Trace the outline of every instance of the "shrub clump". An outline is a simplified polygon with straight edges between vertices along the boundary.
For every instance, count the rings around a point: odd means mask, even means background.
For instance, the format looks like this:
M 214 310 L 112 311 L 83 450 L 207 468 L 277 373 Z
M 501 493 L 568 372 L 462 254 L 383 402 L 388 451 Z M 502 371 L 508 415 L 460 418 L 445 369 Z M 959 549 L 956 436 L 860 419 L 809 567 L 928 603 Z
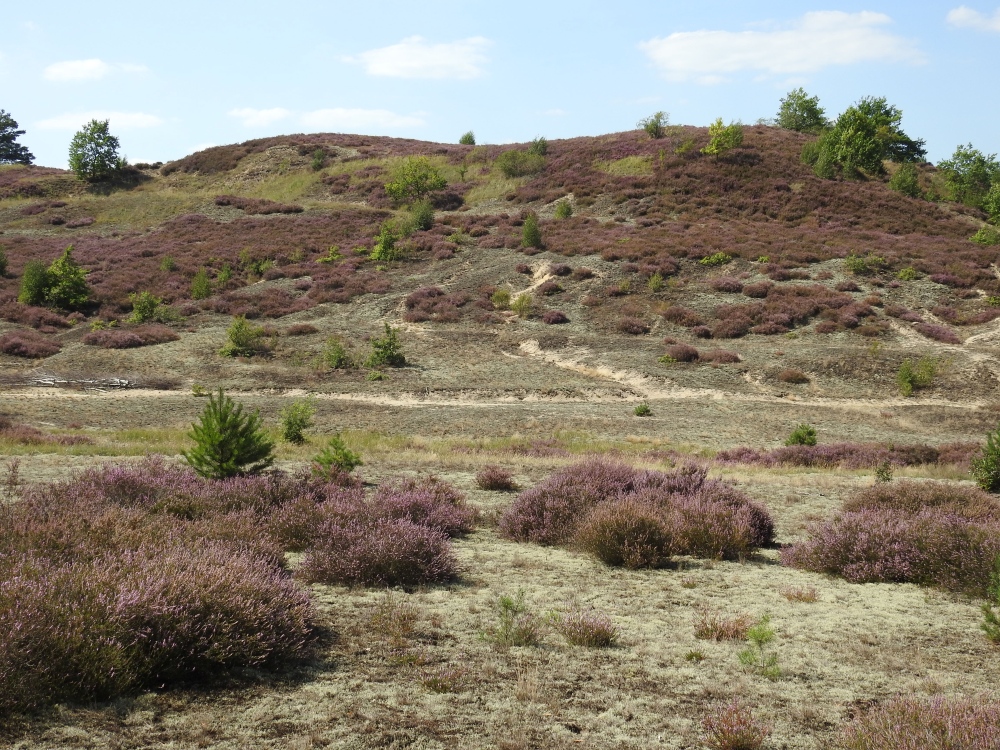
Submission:
M 610 617 L 605 614 L 573 605 L 568 611 L 554 613 L 549 619 L 551 625 L 571 645 L 593 648 L 609 648 L 617 645 L 620 637 L 620 631 L 614 624 Z
M 785 446 L 815 446 L 817 442 L 817 434 L 815 428 L 807 424 L 800 424 L 794 429 L 785 442 Z
M 808 376 L 800 370 L 792 368 L 788 368 L 780 371 L 777 376 L 777 380 L 784 383 L 795 384 L 804 384 L 810 382 L 810 380 Z
M 511 472 L 496 465 L 486 465 L 476 473 L 475 480 L 478 487 L 483 490 L 492 491 L 512 491 L 517 488 Z
M 726 293 L 741 293 L 744 289 L 744 285 L 739 279 L 732 277 L 717 277 L 710 280 L 709 284 L 713 290 Z
M 702 723 L 704 733 L 703 741 L 710 750 L 760 750 L 771 733 L 771 728 L 754 717 L 752 710 L 737 699 L 721 707 L 714 715 L 706 717 Z
M 160 324 L 150 324 L 129 328 L 106 328 L 89 332 L 83 338 L 83 344 L 109 349 L 117 349 L 136 348 L 179 340 L 179 336 L 167 326 Z
M 620 320 L 617 325 L 618 331 L 629 335 L 644 335 L 650 332 L 650 326 L 644 321 L 638 318 L 632 317 L 625 317 Z
M 930 748 L 953 748 L 957 750 L 984 750 L 1000 746 L 1000 701 L 987 697 L 965 697 L 949 698 L 941 696 L 928 699 L 900 696 L 878 705 L 854 719 L 842 734 L 841 745 L 848 750 L 926 750 Z
M 774 542 L 774 524 L 767 511 L 729 484 L 708 478 L 704 469 L 682 468 L 669 473 L 637 470 L 627 465 L 591 459 L 569 467 L 519 495 L 500 517 L 499 533 L 506 538 L 549 545 L 578 545 L 609 563 L 638 567 L 664 564 L 670 556 L 688 554 L 710 558 L 741 559 L 757 548 Z
M 699 352 L 696 348 L 689 345 L 681 344 L 674 344 L 666 347 L 666 356 L 677 362 L 695 362 L 699 360 Z
M 971 472 L 979 487 L 988 492 L 1000 492 L 1000 427 L 995 431 L 988 434 L 986 444 L 980 449 L 980 454 L 971 461 Z
M 782 563 L 793 567 L 839 575 L 852 582 L 909 582 L 979 595 L 987 592 L 994 561 L 1000 553 L 1000 516 L 979 491 L 961 487 L 918 489 L 910 482 L 877 485 L 848 500 L 840 514 L 811 528 L 809 540 L 782 550 Z
M 549 325 L 556 325 L 568 323 L 569 319 L 564 312 L 557 310 L 547 310 L 542 316 L 542 322 Z
M 42 335 L 33 330 L 12 331 L 0 336 L 0 351 L 8 355 L 31 359 L 39 359 L 49 357 L 61 351 L 61 347 L 59 343 Z

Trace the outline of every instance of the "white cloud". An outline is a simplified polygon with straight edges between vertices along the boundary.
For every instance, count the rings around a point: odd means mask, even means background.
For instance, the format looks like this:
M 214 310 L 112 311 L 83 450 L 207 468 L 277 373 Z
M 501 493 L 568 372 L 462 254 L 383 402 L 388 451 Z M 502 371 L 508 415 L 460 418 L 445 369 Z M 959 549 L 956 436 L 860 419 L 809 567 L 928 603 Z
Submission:
M 818 11 L 808 13 L 786 25 L 739 32 L 705 30 L 692 32 L 681 32 L 643 42 L 638 45 L 668 79 L 676 81 L 694 80 L 704 84 L 722 83 L 729 74 L 752 71 L 776 75 L 812 73 L 830 66 L 869 62 L 902 62 L 915 64 L 923 61 L 923 55 L 913 41 L 896 36 L 882 28 L 892 22 L 887 15 L 871 12 L 848 13 L 837 11 Z
M 432 44 L 419 36 L 407 37 L 397 44 L 364 52 L 356 56 L 343 58 L 348 62 L 364 64 L 367 73 L 371 75 L 412 79 L 455 79 L 466 80 L 475 78 L 483 74 L 482 65 L 488 61 L 484 51 L 493 43 L 484 37 L 473 37 L 450 43 Z
M 110 64 L 102 60 L 95 58 L 85 60 L 67 61 L 54 63 L 46 67 L 43 72 L 43 77 L 47 80 L 55 82 L 70 82 L 94 80 L 98 80 L 117 70 L 128 73 L 145 73 L 149 70 L 146 66 L 134 64 Z
M 948 12 L 947 23 L 960 28 L 974 28 L 987 31 L 1000 32 L 1000 6 L 995 10 L 992 16 L 988 16 L 978 11 L 963 5 Z
M 282 108 L 259 109 L 249 108 L 240 108 L 231 110 L 228 114 L 233 117 L 241 119 L 244 126 L 249 127 L 259 127 L 266 126 L 288 117 L 292 114 L 289 110 Z
M 303 125 L 309 128 L 345 132 L 359 132 L 374 129 L 383 131 L 421 126 L 425 123 L 421 117 L 414 115 L 400 115 L 387 110 L 380 109 L 330 108 L 303 113 L 300 118 Z
M 93 112 L 69 113 L 42 120 L 37 123 L 38 128 L 46 130 L 57 130 L 74 131 L 79 129 L 92 120 L 104 121 L 109 119 L 112 132 L 116 130 L 128 130 L 132 129 L 154 127 L 163 123 L 162 119 L 154 115 L 143 113 L 131 113 L 100 111 Z

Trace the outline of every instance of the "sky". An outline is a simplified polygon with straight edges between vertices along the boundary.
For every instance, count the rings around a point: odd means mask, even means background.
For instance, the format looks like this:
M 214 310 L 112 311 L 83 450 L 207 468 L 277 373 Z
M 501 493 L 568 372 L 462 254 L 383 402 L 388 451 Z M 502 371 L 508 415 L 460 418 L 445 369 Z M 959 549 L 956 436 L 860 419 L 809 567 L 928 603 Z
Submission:
M 478 143 L 524 142 L 540 135 L 552 139 L 624 131 L 652 112 L 667 111 L 673 124 L 706 125 L 717 118 L 748 123 L 775 116 L 782 96 L 798 86 L 817 97 L 831 119 L 863 96 L 882 96 L 903 111 L 903 130 L 911 137 L 925 139 L 931 162 L 949 157 L 957 145 L 971 143 L 985 153 L 1000 152 L 1000 98 L 995 95 L 995 73 L 1000 67 L 1000 6 L 952 1 L 750 2 L 640 0 L 549 2 L 451 0 L 355 2 L 288 0 L 278 3 L 174 0 L 170 3 L 51 0 L 45 3 L 7 4 L 0 41 L 0 104 L 27 133 L 20 138 L 42 165 L 64 167 L 72 134 L 90 119 L 108 120 L 130 162 L 172 160 L 209 146 L 289 133 L 346 132 L 452 142 L 471 129 Z

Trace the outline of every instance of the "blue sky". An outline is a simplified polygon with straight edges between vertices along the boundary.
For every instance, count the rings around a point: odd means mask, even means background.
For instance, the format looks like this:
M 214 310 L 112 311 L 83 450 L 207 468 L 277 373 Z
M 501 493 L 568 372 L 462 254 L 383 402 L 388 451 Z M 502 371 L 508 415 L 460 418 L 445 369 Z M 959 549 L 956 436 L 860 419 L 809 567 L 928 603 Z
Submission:
M 931 161 L 949 157 L 957 144 L 970 142 L 987 153 L 1000 152 L 1000 104 L 993 81 L 1000 64 L 1000 6 L 957 2 L 651 2 L 638 0 L 553 2 L 302 2 L 67 2 L 58 0 L 42 4 L 12 4 L 4 10 L 5 32 L 0 40 L 0 103 L 28 133 L 21 140 L 43 165 L 64 166 L 70 137 L 90 117 L 108 118 L 129 160 L 170 160 L 207 146 L 295 132 L 357 132 L 453 142 L 466 130 L 474 129 L 479 143 L 521 142 L 542 134 L 549 139 L 627 130 L 652 111 L 665 110 L 673 123 L 704 125 L 718 117 L 747 122 L 775 115 L 781 96 L 802 85 L 833 116 L 864 95 L 885 96 L 904 111 L 904 130 L 926 140 Z

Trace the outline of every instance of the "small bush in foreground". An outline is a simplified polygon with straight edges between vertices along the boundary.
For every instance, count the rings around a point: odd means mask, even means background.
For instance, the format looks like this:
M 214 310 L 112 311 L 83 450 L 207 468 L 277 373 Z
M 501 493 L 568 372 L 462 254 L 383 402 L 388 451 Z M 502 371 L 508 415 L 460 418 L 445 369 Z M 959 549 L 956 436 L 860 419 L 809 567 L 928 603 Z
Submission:
M 306 439 L 304 434 L 305 430 L 312 426 L 312 418 L 315 412 L 314 399 L 306 399 L 293 402 L 280 412 L 282 438 L 286 441 L 297 445 L 304 443 Z
M 907 697 L 898 697 L 879 705 L 855 718 L 842 735 L 840 743 L 846 750 L 979 750 L 991 750 L 1000 746 L 1000 701 L 985 696 L 973 698 L 959 697 L 955 698 L 937 697 L 927 699 Z
M 807 424 L 800 424 L 794 429 L 785 442 L 785 446 L 794 446 L 798 445 L 813 446 L 817 445 L 817 434 L 815 428 Z
M 972 460 L 971 469 L 972 476 L 983 490 L 995 493 L 1000 492 L 1000 427 L 995 431 L 988 434 L 986 443 L 981 449 L 981 454 Z
M 323 450 L 312 459 L 312 472 L 316 475 L 331 481 L 339 474 L 350 474 L 355 468 L 363 463 L 360 457 L 348 449 L 339 435 L 334 435 Z
M 475 477 L 476 484 L 480 489 L 490 491 L 512 491 L 516 489 L 516 485 L 513 479 L 513 475 L 510 471 L 494 465 L 487 465 L 478 471 Z
M 704 732 L 703 743 L 712 750 L 760 750 L 771 733 L 771 728 L 755 718 L 751 709 L 735 698 L 733 701 L 721 707 L 716 714 L 705 718 L 702 723 Z
M 457 565 L 447 536 L 439 531 L 402 519 L 378 519 L 371 522 L 352 520 L 344 524 L 334 521 L 325 524 L 320 530 L 314 547 L 306 552 L 297 575 L 307 582 L 316 583 L 376 586 L 383 587 L 420 585 L 451 580 L 457 576 Z
M 536 615 L 528 611 L 524 590 L 520 590 L 514 595 L 500 595 L 496 601 L 495 607 L 498 624 L 489 626 L 482 634 L 485 639 L 500 647 L 511 647 L 534 646 L 540 642 L 542 623 Z
M 33 330 L 24 330 L 22 331 L 13 331 L 0 336 L 0 351 L 8 355 L 31 359 L 39 359 L 48 357 L 58 353 L 62 347 L 54 340 L 47 338 Z
M 621 633 L 609 616 L 592 610 L 574 606 L 567 611 L 554 613 L 549 617 L 549 621 L 553 628 L 572 645 L 594 648 L 608 648 L 617 645 Z
M 192 450 L 182 452 L 183 457 L 200 476 L 216 479 L 261 472 L 272 464 L 274 445 L 262 430 L 259 413 L 244 414 L 242 405 L 237 404 L 220 389 L 217 395 L 211 396 L 197 424 L 192 425 L 193 429 L 189 436 L 197 443 Z

